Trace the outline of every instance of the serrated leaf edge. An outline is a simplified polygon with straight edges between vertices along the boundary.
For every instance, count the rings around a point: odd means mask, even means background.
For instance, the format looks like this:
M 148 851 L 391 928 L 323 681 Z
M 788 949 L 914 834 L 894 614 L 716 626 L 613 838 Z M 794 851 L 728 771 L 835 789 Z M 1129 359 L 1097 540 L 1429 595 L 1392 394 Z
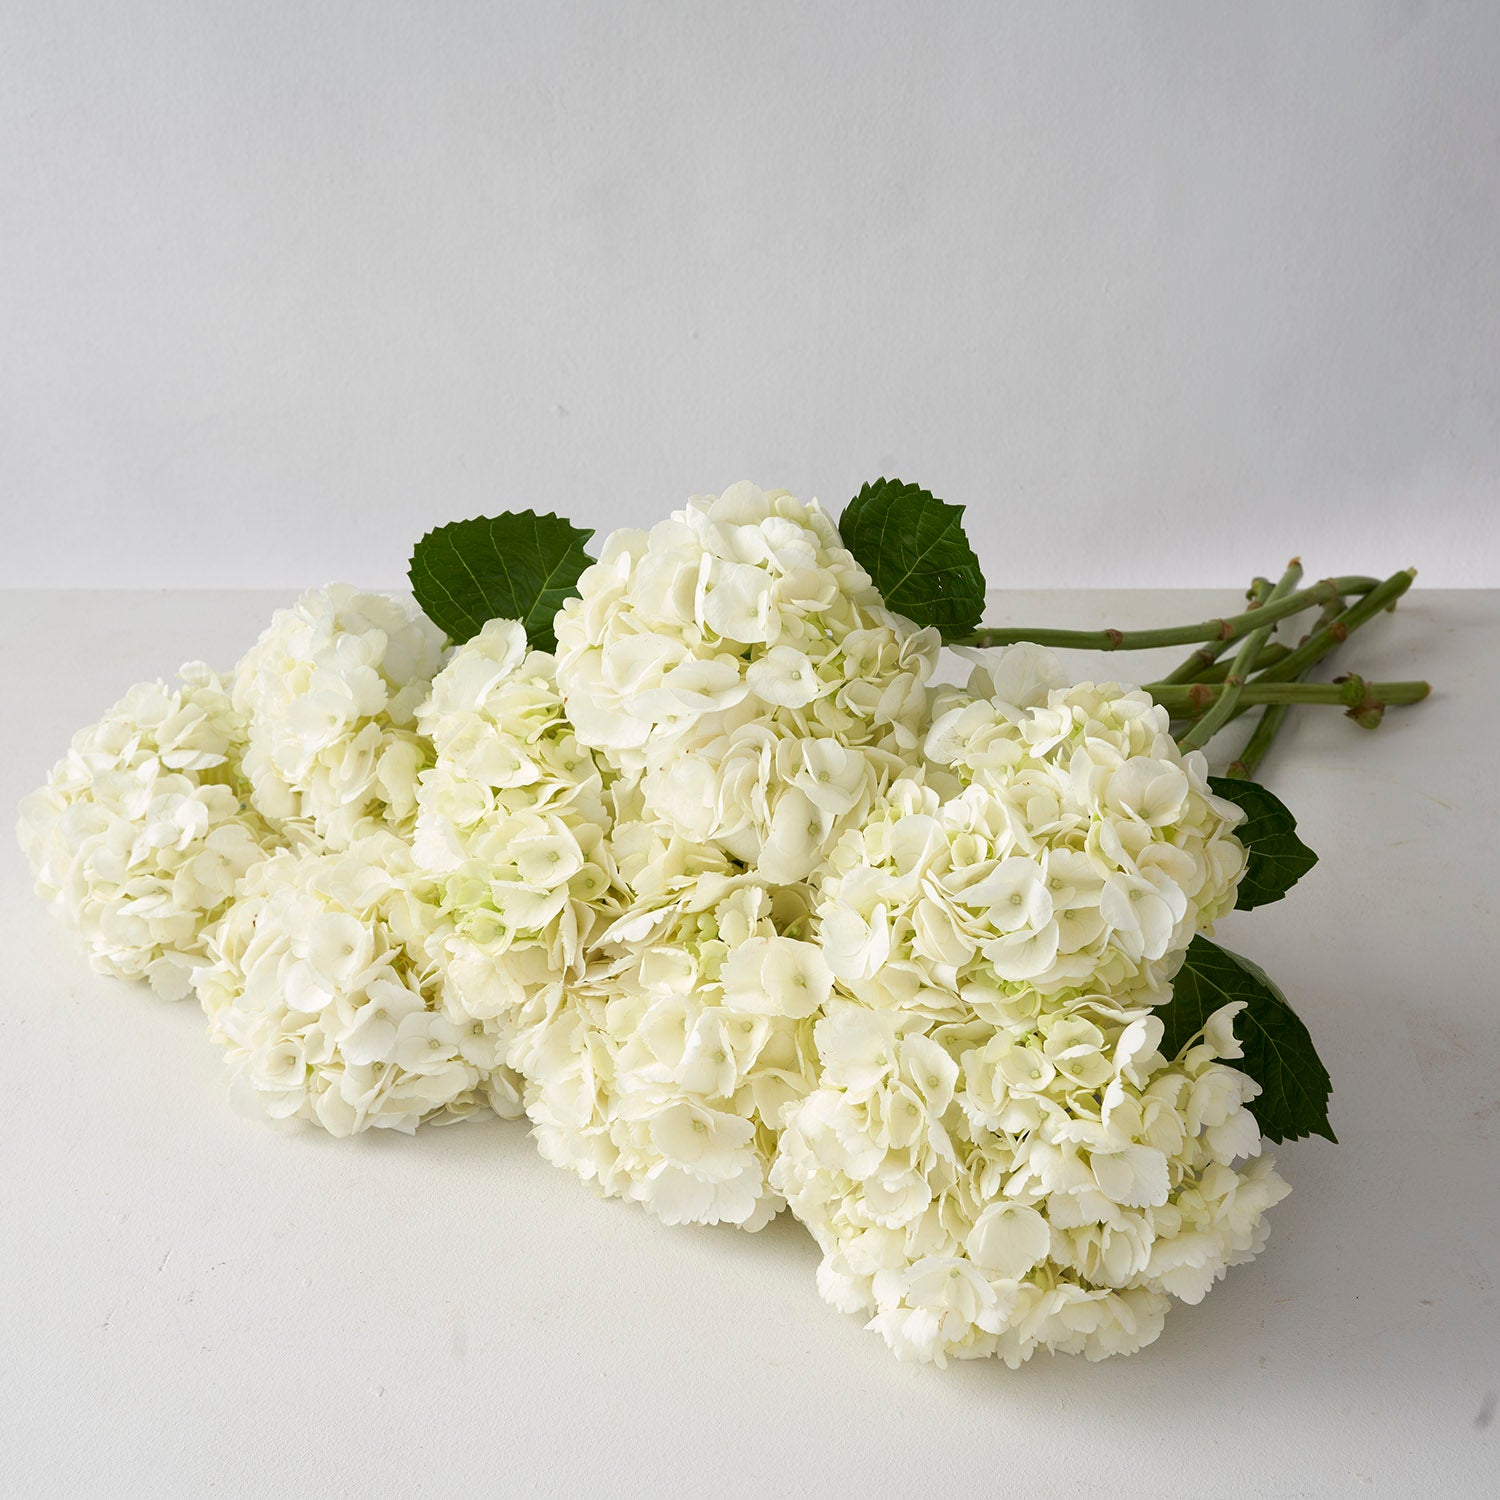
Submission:
M 956 527 L 962 535 L 972 560 L 949 574 L 973 572 L 979 598 L 976 612 L 966 607 L 961 614 L 933 609 L 930 624 L 946 638 L 948 632 L 973 628 L 983 616 L 985 581 L 982 565 L 962 526 L 966 505 L 941 499 L 916 482 L 894 477 L 881 476 L 862 484 L 859 491 L 841 512 L 837 523 L 845 548 L 860 561 L 844 532 L 845 521 L 854 511 L 850 526 L 860 525 L 858 507 L 871 502 L 882 488 L 892 489 L 890 495 L 880 497 L 893 503 L 902 500 L 919 499 L 923 506 L 939 506 L 943 527 L 923 550 L 923 557 L 945 542 L 950 531 Z M 877 585 L 887 606 L 899 613 L 901 605 L 893 598 L 909 581 L 926 576 L 942 576 L 938 569 L 923 570 L 913 566 L 887 587 Z M 884 553 L 891 516 L 889 510 L 881 517 L 874 543 L 877 553 Z M 952 604 L 957 596 L 951 593 L 941 593 L 931 604 Z
M 1210 792 L 1240 808 L 1246 819 L 1233 831 L 1247 849 L 1247 865 L 1237 893 L 1235 910 L 1253 910 L 1280 900 L 1319 863 L 1319 856 L 1297 833 L 1297 819 L 1289 808 L 1264 785 L 1248 779 L 1209 777 Z M 1275 854 L 1268 853 L 1265 840 L 1253 841 L 1245 837 L 1246 831 L 1259 820 L 1275 818 L 1283 815 L 1288 825 L 1270 837 L 1290 837 L 1297 849 Z M 1296 870 L 1291 879 L 1268 895 L 1260 894 L 1263 883 L 1258 877 L 1252 879 L 1252 865 L 1289 864 Z M 1249 793 L 1248 801 L 1265 798 L 1273 806 L 1253 811 L 1233 794 L 1237 791 Z
M 504 519 L 530 520 L 540 556 L 540 523 L 550 521 L 566 527 L 571 532 L 569 551 L 550 568 L 537 592 L 537 602 L 527 616 L 521 619 L 529 643 L 535 646 L 535 611 L 541 600 L 553 586 L 552 582 L 567 555 L 575 546 L 590 566 L 595 560 L 583 550 L 596 533 L 594 528 L 582 528 L 558 512 L 539 512 L 529 508 L 521 511 L 508 511 L 492 516 L 479 515 L 455 519 L 430 529 L 415 544 L 408 563 L 407 576 L 415 595 L 419 595 L 424 586 L 418 575 L 418 562 L 425 544 L 453 529 L 483 523 L 486 528 L 486 537 L 505 577 L 512 599 L 517 596 L 508 565 L 494 540 L 493 526 Z M 418 596 L 418 604 L 450 639 L 459 639 L 448 626 L 460 618 L 470 627 L 467 639 L 482 629 L 487 620 L 476 620 L 428 566 L 425 585 L 444 595 L 453 609 L 447 620 L 438 618 Z M 451 553 L 472 579 L 477 593 L 483 595 L 484 589 L 461 550 L 452 546 Z
M 1267 1128 L 1256 1106 L 1260 1099 L 1269 1097 L 1265 1080 L 1256 1078 L 1263 1092 L 1248 1105 L 1265 1137 L 1277 1144 L 1320 1136 L 1335 1144 L 1339 1143 L 1329 1118 L 1328 1107 L 1332 1092 L 1331 1078 L 1308 1032 L 1315 1082 L 1323 1088 L 1322 1100 L 1316 1106 L 1323 1126 L 1286 1133 Z M 1272 1005 L 1308 1030 L 1279 988 L 1254 961 L 1226 949 L 1199 933 L 1194 940 L 1213 954 L 1215 962 L 1244 969 L 1263 986 Z M 1254 1029 L 1274 1054 L 1283 1078 L 1296 1078 L 1297 1071 L 1287 1066 L 1286 1057 L 1274 1036 L 1257 1018 Z M 1207 976 L 1202 968 L 1195 965 L 1191 971 L 1197 984 L 1218 994 L 1225 1004 L 1243 1001 L 1245 997 L 1232 994 L 1218 981 Z M 1282 1113 L 1288 1117 L 1296 1115 L 1284 1085 L 1279 1090 Z M 1203 1032 L 1200 1024 L 1176 1050 L 1175 1057 L 1180 1057 Z M 1204 1019 L 1222 1006 L 1214 1006 L 1204 1010 Z M 1243 1014 L 1250 1010 L 1247 1002 Z

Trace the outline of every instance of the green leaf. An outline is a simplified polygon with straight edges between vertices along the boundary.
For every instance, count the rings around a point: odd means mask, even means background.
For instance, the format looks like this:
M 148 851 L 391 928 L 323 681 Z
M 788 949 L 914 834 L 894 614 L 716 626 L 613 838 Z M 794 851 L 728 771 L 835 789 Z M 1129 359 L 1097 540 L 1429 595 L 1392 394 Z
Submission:
M 1249 1105 L 1264 1135 L 1276 1143 L 1315 1134 L 1337 1143 L 1327 1112 L 1332 1083 L 1307 1030 L 1273 982 L 1255 964 L 1197 935 L 1173 984 L 1173 1000 L 1156 1012 L 1166 1028 L 1160 1051 L 1173 1059 L 1191 1042 L 1212 1013 L 1230 1002 L 1245 1001 L 1246 1007 L 1234 1020 L 1234 1032 L 1244 1051 L 1244 1059 L 1234 1064 L 1262 1085 L 1262 1094 Z
M 594 561 L 582 549 L 594 532 L 577 528 L 554 514 L 539 515 L 529 510 L 450 523 L 426 534 L 415 546 L 408 573 L 417 601 L 425 612 L 456 644 L 469 640 L 492 618 L 520 619 L 532 648 L 550 651 L 557 649 L 553 623 L 558 608 L 577 591 L 577 577 Z
M 913 483 L 883 478 L 865 485 L 840 516 L 839 529 L 845 546 L 870 575 L 888 607 L 922 626 L 936 626 L 945 642 L 967 634 L 981 622 L 985 600 L 985 583 L 980 565 L 961 523 L 964 507 L 943 502 Z
M 1296 834 L 1296 821 L 1282 802 L 1264 787 L 1245 779 L 1209 777 L 1210 789 L 1217 795 L 1239 805 L 1248 816 L 1234 834 L 1247 847 L 1248 866 L 1238 889 L 1236 909 L 1252 909 L 1281 899 L 1291 887 L 1317 863 L 1318 857 Z

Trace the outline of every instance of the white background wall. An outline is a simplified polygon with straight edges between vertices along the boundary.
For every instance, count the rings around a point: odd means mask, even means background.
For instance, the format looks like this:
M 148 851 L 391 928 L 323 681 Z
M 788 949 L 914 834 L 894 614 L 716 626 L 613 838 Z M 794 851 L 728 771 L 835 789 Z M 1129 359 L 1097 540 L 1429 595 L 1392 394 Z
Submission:
M 411 542 L 432 523 L 507 508 L 555 508 L 595 527 L 652 521 L 686 495 L 748 476 L 840 505 L 865 477 L 896 472 L 966 504 L 994 585 L 1237 583 L 1301 551 L 1312 573 L 1422 566 L 1427 584 L 1500 584 L 1500 4 L 1074 5 L 295 3 L 5 1 L 0 11 L 0 577 L 5 585 L 398 583 Z

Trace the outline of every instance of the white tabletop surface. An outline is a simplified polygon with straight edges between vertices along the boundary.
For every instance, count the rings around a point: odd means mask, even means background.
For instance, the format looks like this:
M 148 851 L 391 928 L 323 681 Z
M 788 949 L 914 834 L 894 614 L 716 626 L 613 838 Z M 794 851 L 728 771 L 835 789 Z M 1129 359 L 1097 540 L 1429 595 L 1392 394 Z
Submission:
M 1417 592 L 1350 642 L 1343 662 L 1388 677 L 1429 676 L 1436 696 L 1367 734 L 1330 709 L 1298 711 L 1263 769 L 1323 860 L 1288 901 L 1222 921 L 1219 937 L 1267 966 L 1309 1024 L 1334 1078 L 1333 1117 L 1342 1145 L 1306 1140 L 1277 1151 L 1294 1193 L 1274 1213 L 1270 1248 L 1195 1307 L 1176 1307 L 1154 1347 L 1101 1365 L 1042 1354 L 1017 1373 L 992 1360 L 927 1369 L 898 1363 L 875 1336 L 818 1300 L 813 1242 L 785 1215 L 763 1233 L 667 1228 L 542 1163 L 521 1125 L 492 1121 L 404 1136 L 284 1136 L 229 1109 L 219 1060 L 196 1009 L 96 975 L 34 897 L 13 839 L 0 855 L 5 974 L 0 1026 L 9 1102 L 0 1136 L 0 1494 L 11 1496 L 841 1495 L 1460 1496 L 1500 1493 L 1500 998 L 1496 985 L 1500 830 L 1500 592 Z M 228 666 L 286 595 L 182 593 L 0 593 L 0 652 L 6 688 L 0 802 L 12 809 L 83 725 L 129 684 L 198 656 Z M 999 596 L 990 618 L 1095 625 L 1180 621 L 1233 608 L 1224 594 L 1138 592 Z M 1156 663 L 1141 657 L 1077 663 L 1091 676 L 1148 675 Z

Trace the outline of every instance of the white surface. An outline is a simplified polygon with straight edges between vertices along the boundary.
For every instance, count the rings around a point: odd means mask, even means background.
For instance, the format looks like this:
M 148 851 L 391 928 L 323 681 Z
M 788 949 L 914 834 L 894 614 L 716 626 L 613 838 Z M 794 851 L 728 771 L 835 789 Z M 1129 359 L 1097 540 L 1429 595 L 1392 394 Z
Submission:
M 688 495 L 747 477 L 840 507 L 864 480 L 895 472 L 964 504 L 997 586 L 1236 586 L 1246 557 L 1340 552 L 1357 533 L 1372 572 L 1419 563 L 1429 584 L 1500 585 L 1500 156 L 1500 8 L 1491 1 L 1322 0 L 1318 3 L 686 3 L 297 0 L 7 0 L 0 12 L 0 582 L 9 586 L 296 586 L 338 578 L 394 585 L 410 545 L 434 522 L 534 505 L 599 528 L 651 522 Z
M 1102 1365 L 1040 1355 L 1018 1373 L 991 1361 L 936 1370 L 897 1364 L 878 1339 L 817 1299 L 813 1244 L 786 1215 L 761 1235 L 666 1228 L 543 1164 L 519 1125 L 469 1123 L 404 1139 L 286 1137 L 231 1112 L 198 1012 L 94 975 L 33 897 L 13 844 L 0 855 L 0 916 L 7 967 L 0 1031 L 8 1099 L 0 1146 L 0 1494 L 11 1496 L 757 1495 L 1478 1496 L 1495 1492 L 1500 1315 L 1495 1296 L 1500 1035 L 1494 982 L 1497 704 L 1491 669 L 1500 593 L 1420 592 L 1355 638 L 1346 663 L 1439 682 L 1438 696 L 1366 735 L 1331 710 L 1296 715 L 1265 768 L 1323 861 L 1287 902 L 1222 922 L 1219 935 L 1268 966 L 1310 1024 L 1336 1083 L 1332 1114 L 1343 1145 L 1306 1141 L 1278 1151 L 1294 1194 L 1275 1211 L 1270 1249 L 1193 1308 L 1176 1307 L 1155 1347 Z M 281 599 L 268 595 L 54 594 L 0 597 L 0 651 L 9 708 L 0 802 L 12 807 L 82 725 L 129 683 L 195 655 L 230 663 Z M 991 617 L 1040 623 L 1159 624 L 1223 611 L 1223 595 L 1142 593 L 1000 600 Z

